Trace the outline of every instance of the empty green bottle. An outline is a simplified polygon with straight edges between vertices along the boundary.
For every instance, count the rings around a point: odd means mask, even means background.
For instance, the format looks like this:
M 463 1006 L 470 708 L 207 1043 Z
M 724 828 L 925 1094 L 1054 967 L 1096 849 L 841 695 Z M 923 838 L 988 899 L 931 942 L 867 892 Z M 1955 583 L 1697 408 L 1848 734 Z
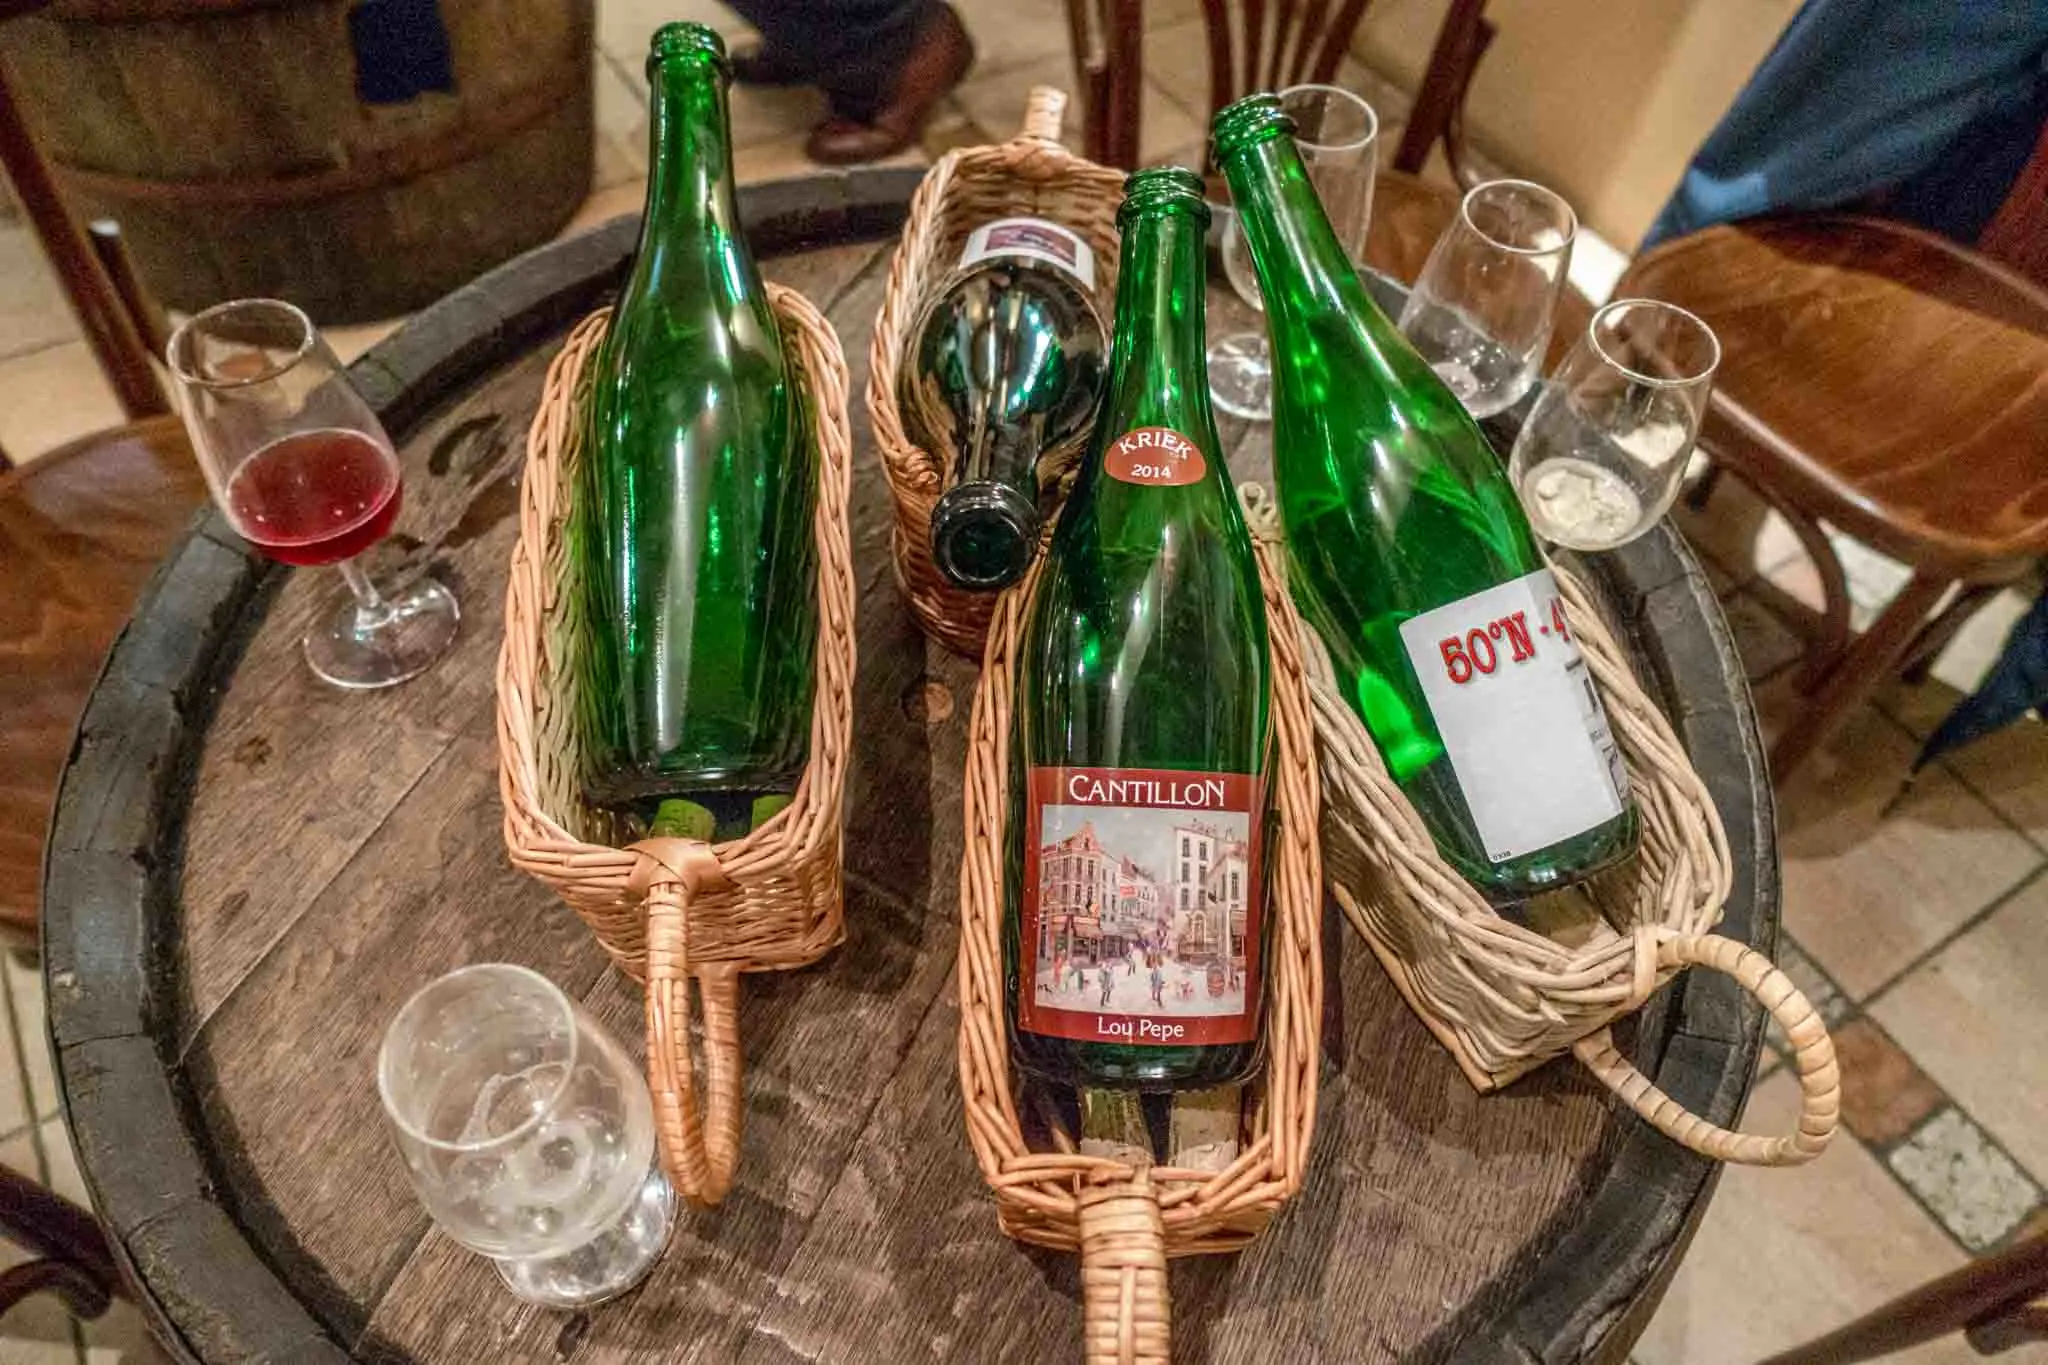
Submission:
M 794 791 L 805 760 L 810 726 L 816 627 L 813 511 L 818 474 L 801 398 L 762 279 L 740 230 L 735 202 L 722 41 L 706 26 L 675 22 L 653 34 L 647 65 L 651 97 L 651 175 L 637 258 L 588 378 L 586 463 L 572 550 L 580 559 L 588 633 L 579 688 L 587 800 L 650 815 L 660 799 L 685 795 L 713 813 L 722 836 L 746 830 L 759 797 Z
M 1100 395 L 1108 337 L 1089 291 L 1094 285 L 1093 252 L 1078 234 L 1047 220 L 1012 217 L 985 224 L 971 232 L 959 266 L 934 294 L 914 325 L 899 374 L 898 403 L 908 434 L 943 461 L 943 489 L 932 509 L 929 542 L 935 565 L 949 582 L 968 590 L 995 590 L 1023 578 L 1039 546 L 1042 503 L 1085 444 Z
M 1603 710 L 1513 488 L 1477 424 L 1371 299 L 1326 218 L 1276 98 L 1257 94 L 1220 110 L 1212 127 L 1216 157 L 1229 182 L 1259 280 L 1273 350 L 1275 475 L 1297 601 L 1327 643 L 1351 701 L 1447 860 L 1491 897 L 1508 902 L 1570 883 L 1630 854 L 1638 832 L 1627 777 Z
M 1048 549 L 1018 652 L 1006 953 L 1014 1051 L 1025 1069 L 1077 1085 L 1160 1088 L 1216 1084 L 1248 1074 L 1260 1058 L 1270 738 L 1267 626 L 1255 558 L 1213 423 L 1203 364 L 1206 208 L 1199 177 L 1178 168 L 1140 171 L 1127 181 L 1111 372 L 1093 438 Z

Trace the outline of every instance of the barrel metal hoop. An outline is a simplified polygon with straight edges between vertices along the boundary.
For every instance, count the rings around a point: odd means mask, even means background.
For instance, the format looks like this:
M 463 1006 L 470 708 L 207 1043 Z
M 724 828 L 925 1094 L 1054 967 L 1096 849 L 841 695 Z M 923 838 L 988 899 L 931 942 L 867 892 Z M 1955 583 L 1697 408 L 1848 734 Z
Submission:
M 548 78 L 507 97 L 482 104 L 441 137 L 413 141 L 374 151 L 350 163 L 292 176 L 255 179 L 154 180 L 54 163 L 52 167 L 70 190 L 102 199 L 204 211 L 252 211 L 313 203 L 397 184 L 467 162 L 561 107 L 584 88 L 589 68 L 581 62 L 560 69 Z

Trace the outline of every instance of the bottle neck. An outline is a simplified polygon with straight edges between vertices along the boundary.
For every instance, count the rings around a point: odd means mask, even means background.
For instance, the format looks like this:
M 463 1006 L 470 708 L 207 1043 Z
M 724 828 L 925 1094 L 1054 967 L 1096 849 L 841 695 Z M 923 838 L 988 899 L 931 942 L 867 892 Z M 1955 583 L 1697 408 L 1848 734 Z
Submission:
M 686 53 L 650 63 L 650 179 L 636 268 L 636 285 L 656 283 L 667 273 L 663 268 L 672 256 L 705 262 L 739 257 L 751 261 L 736 245 L 741 242 L 736 204 L 725 83 L 713 59 Z
M 1286 315 L 1302 306 L 1340 309 L 1357 317 L 1374 341 L 1384 342 L 1397 336 L 1393 322 L 1381 312 L 1359 278 L 1357 268 L 1331 226 L 1307 169 L 1291 137 L 1276 134 L 1230 150 L 1221 164 L 1260 280 L 1268 315 L 1284 325 Z
M 1170 208 L 1135 220 L 1124 230 L 1117 293 L 1113 363 L 1101 439 L 1111 440 L 1136 426 L 1169 426 L 1217 453 L 1206 380 L 1205 337 L 1206 233 L 1195 215 Z

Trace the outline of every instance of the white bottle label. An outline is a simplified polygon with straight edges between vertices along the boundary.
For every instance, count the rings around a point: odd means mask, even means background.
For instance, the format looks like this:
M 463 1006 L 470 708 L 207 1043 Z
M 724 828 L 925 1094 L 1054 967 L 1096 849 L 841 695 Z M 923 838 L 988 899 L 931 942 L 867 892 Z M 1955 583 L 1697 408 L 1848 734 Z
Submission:
M 1018 217 L 998 220 L 979 226 L 969 236 L 959 265 L 964 268 L 994 256 L 1025 256 L 1051 264 L 1074 275 L 1089 289 L 1096 287 L 1093 251 L 1079 235 L 1054 223 L 1038 218 Z
M 1488 857 L 1496 864 L 1540 850 L 1605 822 L 1624 810 L 1628 791 L 1627 773 L 1585 660 L 1570 633 L 1555 580 L 1544 569 L 1411 618 L 1399 630 Z

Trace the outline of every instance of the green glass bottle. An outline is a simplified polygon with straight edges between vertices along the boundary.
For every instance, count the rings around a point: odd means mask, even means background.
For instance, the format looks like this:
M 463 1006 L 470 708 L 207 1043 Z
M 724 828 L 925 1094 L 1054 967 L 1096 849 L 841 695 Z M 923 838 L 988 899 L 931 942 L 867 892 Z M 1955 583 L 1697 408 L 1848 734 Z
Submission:
M 1007 218 L 974 229 L 954 272 L 938 287 L 912 327 L 897 384 L 899 409 L 909 436 L 944 462 L 942 490 L 931 511 L 929 542 L 935 565 L 948 581 L 967 590 L 995 590 L 1023 578 L 1039 546 L 1042 504 L 1086 443 L 1104 375 L 1108 335 L 1090 294 L 1095 278 L 1093 251 L 1078 234 L 1042 218 Z
M 1130 176 L 1119 218 L 1123 234 L 1111 370 L 1092 441 L 1051 541 L 1025 626 L 1018 665 L 1006 951 L 1014 1052 L 1026 1070 L 1084 1087 L 1167 1088 L 1214 1085 L 1247 1075 L 1259 1062 L 1266 886 L 1269 665 L 1264 603 L 1253 551 L 1214 428 L 1203 364 L 1206 206 L 1198 176 L 1170 167 Z
M 1638 825 L 1618 750 L 1511 482 L 1474 420 L 1374 303 L 1328 223 L 1276 98 L 1257 94 L 1220 110 L 1212 127 L 1216 157 L 1230 183 L 1263 294 L 1273 353 L 1275 476 L 1297 602 L 1328 644 L 1350 700 L 1447 860 L 1491 898 L 1510 902 L 1571 883 L 1630 854 Z
M 801 399 L 762 279 L 739 228 L 734 192 L 723 43 L 705 26 L 675 22 L 654 33 L 649 56 L 652 169 L 637 258 L 588 377 L 586 470 L 572 552 L 581 557 L 588 633 L 579 688 L 587 800 L 648 815 L 662 798 L 686 795 L 713 812 L 722 835 L 746 831 L 760 796 L 794 791 L 805 760 L 810 726 L 816 627 L 813 513 L 818 475 Z

